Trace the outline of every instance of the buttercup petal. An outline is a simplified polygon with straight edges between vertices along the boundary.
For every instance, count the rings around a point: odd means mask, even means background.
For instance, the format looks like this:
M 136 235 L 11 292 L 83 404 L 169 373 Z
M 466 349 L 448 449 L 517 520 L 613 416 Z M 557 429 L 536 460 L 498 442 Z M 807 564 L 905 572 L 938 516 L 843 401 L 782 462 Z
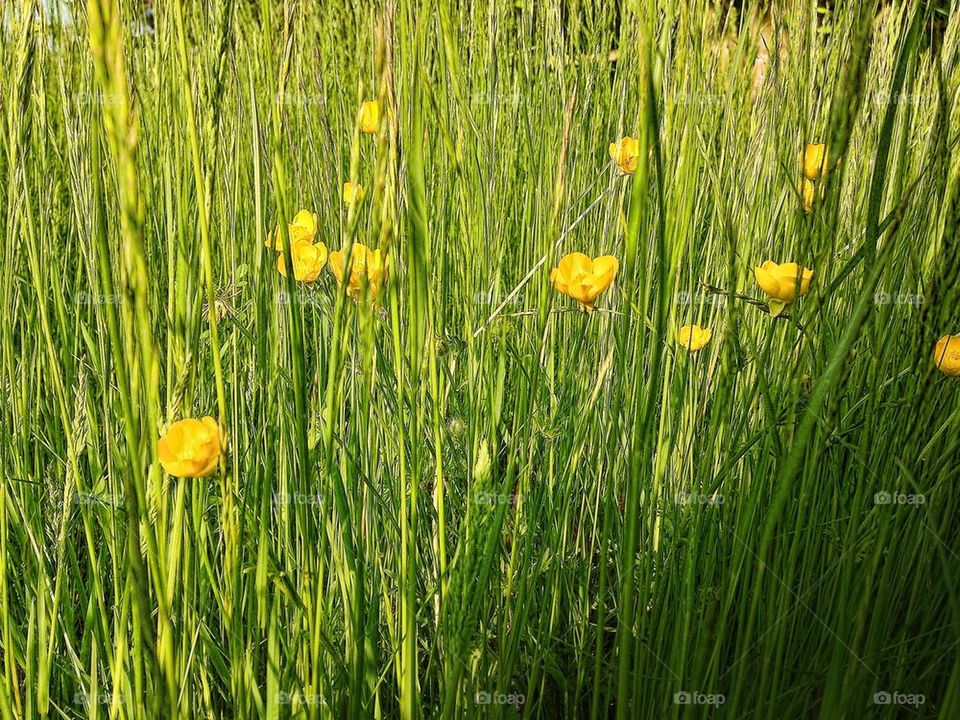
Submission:
M 759 286 L 764 293 L 771 297 L 778 298 L 780 291 L 780 284 L 778 278 L 769 270 L 770 261 L 766 261 L 762 266 L 755 268 L 755 277 Z
M 344 252 L 340 250 L 329 253 L 329 265 L 338 283 L 342 284 L 343 278 L 343 264 Z
M 697 325 L 687 325 L 680 328 L 677 334 L 677 343 L 691 352 L 696 352 L 703 348 L 710 340 L 712 332 L 709 328 L 702 328 Z
M 174 443 L 171 437 L 171 432 L 157 440 L 157 453 L 160 463 L 165 467 L 174 463 L 177 461 L 176 447 L 179 443 Z
M 294 217 L 291 224 L 303 229 L 312 235 L 316 233 L 318 225 L 318 216 L 302 208 Z
M 823 144 L 808 144 L 801 154 L 802 173 L 808 180 L 818 180 L 825 174 L 829 160 L 829 150 L 827 146 Z
M 342 196 L 343 202 L 347 205 L 351 205 L 362 200 L 364 196 L 364 188 L 358 183 L 349 181 L 344 183 L 342 190 Z
M 379 101 L 373 100 L 363 102 L 361 106 L 361 114 L 360 125 L 362 133 L 371 134 L 376 133 L 379 126 L 380 114 Z
M 777 273 L 781 278 L 792 277 L 796 277 L 800 269 L 798 264 L 794 262 L 779 264 Z
M 592 264 L 590 257 L 581 252 L 574 252 L 566 255 L 561 259 L 558 265 L 558 269 L 571 280 L 590 271 Z
M 601 256 L 593 260 L 593 275 L 595 276 L 597 284 L 602 285 L 601 290 L 606 288 L 612 283 L 618 270 L 619 264 L 617 258 L 613 256 L 608 255 L 606 256 Z

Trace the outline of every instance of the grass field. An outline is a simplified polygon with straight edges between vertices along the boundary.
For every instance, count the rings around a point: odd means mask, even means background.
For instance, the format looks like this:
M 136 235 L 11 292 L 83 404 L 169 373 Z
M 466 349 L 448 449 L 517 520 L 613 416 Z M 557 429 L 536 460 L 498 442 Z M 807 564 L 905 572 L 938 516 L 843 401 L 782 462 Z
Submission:
M 157 2 L 148 21 L 140 1 L 55 2 L 3 2 L 0 171 L 4 179 L 0 354 L 0 710 L 3 718 L 48 718 L 920 718 L 960 718 L 960 337 L 960 189 L 960 18 L 956 2 L 719 3 L 709 0 L 450 2 L 446 0 Z

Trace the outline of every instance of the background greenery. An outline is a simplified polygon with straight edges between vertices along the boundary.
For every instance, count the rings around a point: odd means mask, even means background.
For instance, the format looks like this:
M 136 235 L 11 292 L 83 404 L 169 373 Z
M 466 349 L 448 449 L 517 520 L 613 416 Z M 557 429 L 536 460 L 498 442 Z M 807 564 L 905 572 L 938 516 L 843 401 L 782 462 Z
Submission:
M 935 371 L 932 347 L 939 336 L 958 332 L 960 177 L 956 3 L 718 5 L 705 0 L 613 2 L 159 2 L 148 25 L 140 3 L 72 2 L 70 22 L 45 17 L 38 3 L 2 3 L 3 206 L 0 445 L 0 709 L 4 718 L 395 717 L 960 717 L 958 494 L 960 382 Z M 320 214 L 320 238 L 333 250 L 357 241 L 390 249 L 391 275 L 379 308 L 346 300 L 327 271 L 310 287 L 280 276 L 264 236 L 303 206 Z M 172 420 L 217 415 L 230 438 L 224 466 L 212 479 L 178 481 L 160 470 L 154 441 Z M 571 250 L 619 257 L 619 279 L 588 316 L 549 287 L 549 268 Z M 766 259 L 814 268 L 812 291 L 775 320 L 765 312 L 752 270 Z M 832 145 L 825 199 L 807 216 L 797 195 L 798 154 L 808 141 Z M 635 176 L 617 176 L 606 147 L 628 133 L 644 147 Z M 676 328 L 691 321 L 714 328 L 713 342 L 695 356 L 674 345 Z M 375 96 L 386 111 L 378 136 L 359 135 L 358 104 Z M 356 214 L 342 207 L 339 187 L 354 176 L 368 191 Z

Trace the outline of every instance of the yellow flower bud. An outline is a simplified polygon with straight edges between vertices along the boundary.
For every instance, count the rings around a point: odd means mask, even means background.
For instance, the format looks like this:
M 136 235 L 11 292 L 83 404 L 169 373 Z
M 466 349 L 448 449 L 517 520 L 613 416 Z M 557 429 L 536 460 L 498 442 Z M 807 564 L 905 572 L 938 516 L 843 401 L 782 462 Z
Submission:
M 815 181 L 820 179 L 826 174 L 829 161 L 829 149 L 827 145 L 823 144 L 808 144 L 800 155 L 800 162 L 803 175 L 806 179 Z

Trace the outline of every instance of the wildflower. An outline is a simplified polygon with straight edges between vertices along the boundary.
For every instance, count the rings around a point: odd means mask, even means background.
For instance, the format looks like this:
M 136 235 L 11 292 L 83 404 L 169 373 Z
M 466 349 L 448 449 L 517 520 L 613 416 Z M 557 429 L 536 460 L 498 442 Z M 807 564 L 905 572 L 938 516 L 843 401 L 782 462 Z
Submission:
M 826 174 L 827 168 L 829 161 L 829 149 L 827 145 L 821 144 L 808 144 L 800 155 L 800 162 L 804 178 L 811 181 L 816 181 L 822 179 Z
M 182 478 L 191 477 L 207 477 L 215 472 L 221 453 L 221 430 L 215 418 L 207 416 L 200 419 L 183 419 L 172 424 L 165 435 L 156 442 L 157 455 L 164 470 L 171 475 Z
M 712 332 L 710 328 L 705 328 L 695 325 L 686 325 L 680 328 L 677 334 L 677 340 L 679 344 L 690 352 L 694 353 L 700 350 L 708 344 L 712 336 Z
M 366 101 L 361 104 L 360 115 L 360 125 L 361 131 L 367 134 L 373 134 L 377 132 L 379 126 L 380 116 L 380 108 L 377 100 Z
M 956 335 L 947 335 L 940 338 L 936 344 L 934 358 L 938 369 L 946 375 L 956 377 L 960 376 L 960 336 Z
M 349 181 L 344 183 L 342 192 L 343 202 L 348 206 L 353 204 L 362 200 L 364 196 L 364 188 L 358 183 Z
M 795 300 L 798 295 L 802 296 L 808 291 L 810 282 L 813 275 L 813 270 L 801 267 L 795 263 L 778 264 L 768 260 L 759 267 L 755 268 L 755 277 L 762 291 L 768 295 L 770 299 L 769 304 L 771 315 L 776 316 L 783 310 L 784 306 Z
M 576 252 L 568 254 L 561 259 L 557 267 L 551 271 L 550 280 L 556 290 L 578 301 L 586 311 L 592 310 L 596 298 L 612 284 L 618 269 L 618 260 L 612 256 L 603 256 L 593 259 L 582 253 Z
M 356 301 L 360 299 L 364 280 L 370 289 L 371 298 L 375 301 L 380 290 L 386 278 L 386 267 L 381 249 L 372 250 L 360 243 L 355 242 L 352 246 L 350 272 L 347 284 L 347 295 Z M 330 253 L 330 267 L 337 280 L 338 284 L 343 285 L 345 272 L 344 264 L 347 252 L 341 250 Z
M 629 136 L 626 136 L 617 142 L 611 143 L 609 147 L 609 155 L 619 168 L 621 174 L 631 174 L 635 172 L 637 168 L 639 157 L 639 141 Z
M 300 210 L 288 226 L 289 239 L 291 246 L 301 240 L 312 241 L 317 232 L 318 220 L 317 215 L 306 210 Z M 281 233 L 278 226 L 272 233 L 268 234 L 265 245 L 279 252 L 283 249 Z
M 308 240 L 299 240 L 291 244 L 290 248 L 294 269 L 294 276 L 298 281 L 310 283 L 316 280 L 327 261 L 328 255 L 328 249 L 322 241 L 315 244 Z M 277 269 L 282 275 L 286 276 L 285 254 L 281 251 L 277 260 Z
M 829 160 L 829 146 L 822 144 L 808 144 L 799 156 L 799 162 L 801 169 L 801 177 L 797 189 L 802 198 L 803 208 L 806 213 L 810 213 L 813 209 L 815 202 L 824 197 L 824 187 L 823 183 L 826 177 Z

